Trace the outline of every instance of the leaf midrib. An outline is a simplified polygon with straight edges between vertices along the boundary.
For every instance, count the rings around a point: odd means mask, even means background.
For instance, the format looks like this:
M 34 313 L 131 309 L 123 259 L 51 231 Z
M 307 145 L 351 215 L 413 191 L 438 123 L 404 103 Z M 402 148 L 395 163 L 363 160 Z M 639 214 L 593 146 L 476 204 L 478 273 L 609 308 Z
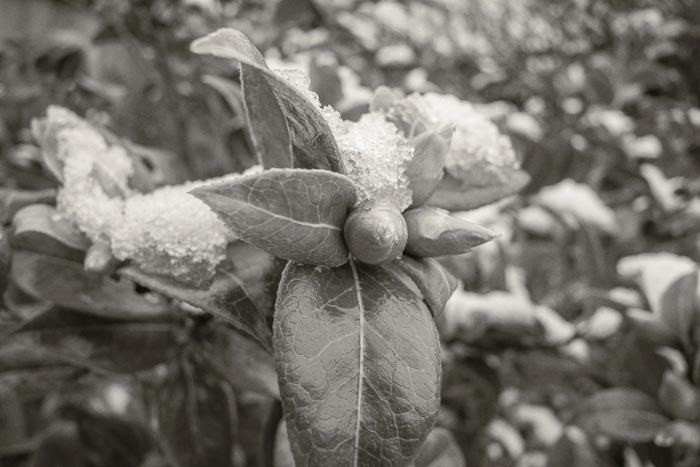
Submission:
M 350 258 L 349 263 L 353 276 L 359 312 L 359 362 L 358 375 L 357 406 L 357 418 L 355 430 L 355 434 L 353 466 L 357 467 L 359 459 L 359 444 L 361 428 L 362 392 L 364 376 L 364 355 L 365 351 L 364 332 L 364 308 L 359 277 L 354 261 Z

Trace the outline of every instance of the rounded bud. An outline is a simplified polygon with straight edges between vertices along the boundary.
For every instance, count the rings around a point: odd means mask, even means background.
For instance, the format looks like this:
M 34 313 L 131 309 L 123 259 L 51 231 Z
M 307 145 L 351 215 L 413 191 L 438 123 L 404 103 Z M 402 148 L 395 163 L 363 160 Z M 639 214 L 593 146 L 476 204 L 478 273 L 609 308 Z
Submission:
M 352 210 L 346 221 L 344 228 L 345 240 L 350 251 L 358 260 L 370 264 L 381 264 L 399 257 L 403 251 L 407 240 L 407 228 L 406 223 L 400 211 L 393 203 L 379 200 L 368 200 Z

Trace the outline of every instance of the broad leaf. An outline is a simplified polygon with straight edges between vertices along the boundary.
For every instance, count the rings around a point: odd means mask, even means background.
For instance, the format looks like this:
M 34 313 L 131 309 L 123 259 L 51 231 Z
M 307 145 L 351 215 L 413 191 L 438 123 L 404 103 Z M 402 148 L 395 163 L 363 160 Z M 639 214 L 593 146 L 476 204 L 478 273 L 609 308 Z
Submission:
M 66 310 L 55 309 L 44 313 L 23 325 L 8 337 L 4 338 L 3 346 L 0 350 L 0 372 L 56 365 L 60 363 L 111 372 L 128 373 L 149 369 L 158 364 L 171 360 L 179 349 L 181 337 L 175 324 L 171 322 L 129 322 L 117 321 Z
M 106 276 L 100 276 L 85 272 L 81 263 L 30 251 L 15 251 L 12 256 L 11 277 L 13 282 L 23 291 L 33 297 L 65 307 L 96 315 L 120 319 L 141 320 L 168 313 L 169 305 L 157 296 L 148 296 L 137 293 L 134 283 L 125 279 L 118 281 Z
M 700 273 L 696 270 L 679 277 L 669 285 L 661 296 L 658 302 L 657 315 L 659 320 L 670 329 L 674 336 L 681 341 L 687 350 L 695 349 L 699 343 L 697 333 L 700 322 L 700 297 L 698 289 L 698 277 Z
M 451 176 L 447 173 L 425 204 L 453 211 L 464 211 L 474 209 L 486 205 L 515 194 L 527 185 L 530 179 L 527 173 L 521 170 L 511 169 L 511 173 L 504 177 L 509 182 L 500 184 L 486 184 L 482 186 L 465 185 L 460 181 Z
M 297 465 L 380 466 L 406 466 L 412 461 L 433 426 L 439 405 L 440 376 L 441 372 L 438 335 L 429 312 L 417 296 L 397 277 L 382 268 L 362 265 L 351 261 L 342 267 L 322 270 L 309 266 L 289 264 L 283 274 L 277 300 L 274 327 L 275 357 L 282 399 L 290 441 Z
M 441 314 L 448 300 L 459 284 L 457 279 L 440 265 L 436 260 L 429 258 L 416 259 L 409 256 L 404 256 L 395 263 L 418 287 L 425 301 L 433 316 L 437 316 Z
M 138 283 L 162 294 L 200 308 L 258 340 L 267 350 L 272 351 L 271 334 L 269 325 L 273 312 L 274 298 L 284 262 L 253 246 L 237 241 L 229 247 L 226 260 L 219 267 L 213 281 L 204 289 L 188 287 L 168 277 L 146 273 L 133 266 L 120 269 L 119 273 Z
M 339 266 L 346 262 L 349 254 L 343 238 L 343 227 L 348 211 L 356 203 L 356 188 L 352 181 L 343 175 L 321 170 L 289 169 L 272 169 L 261 173 L 239 178 L 235 180 L 207 185 L 195 189 L 190 193 L 208 204 L 239 238 L 278 257 L 301 263 L 330 266 Z
M 290 168 L 294 167 L 293 153 L 289 130 L 284 114 L 272 89 L 267 82 L 264 73 L 257 68 L 241 63 L 241 80 L 246 110 L 250 131 L 259 161 L 264 168 Z
M 654 399 L 642 392 L 633 389 L 619 388 L 614 388 L 598 392 L 581 403 L 578 409 L 578 421 L 591 435 L 604 434 L 616 440 L 626 442 L 647 442 L 653 440 L 659 431 L 667 425 L 668 421 L 667 417 L 662 414 Z
M 65 258 L 77 261 L 81 261 L 90 244 L 89 240 L 69 221 L 61 217 L 54 207 L 42 204 L 36 204 L 25 207 L 16 214 L 13 219 L 13 229 L 12 243 L 15 248 L 27 250 Z
M 157 396 L 157 409 L 159 430 L 166 443 L 167 457 L 174 459 L 174 467 L 232 466 L 232 444 L 234 440 L 234 427 L 236 423 L 234 400 L 229 388 L 216 378 L 203 362 L 183 361 L 159 388 Z
M 260 53 L 245 35 L 239 31 L 229 28 L 219 30 L 193 42 L 191 46 L 192 52 L 236 60 L 259 70 L 275 94 L 287 120 L 294 144 L 301 149 L 308 160 L 300 161 L 302 167 L 325 169 L 342 173 L 346 172 L 337 144 L 328 125 L 319 108 L 290 83 L 270 70 L 265 63 Z
M 415 463 L 415 467 L 466 467 L 466 463 L 464 457 L 451 432 L 443 428 L 434 428 L 429 435 L 420 451 Z
M 407 224 L 408 238 L 406 246 L 406 253 L 420 257 L 432 257 L 459 254 L 467 252 L 473 248 L 493 239 L 498 235 L 489 229 L 478 224 L 457 217 L 442 209 L 431 207 L 419 207 L 407 211 L 403 214 Z

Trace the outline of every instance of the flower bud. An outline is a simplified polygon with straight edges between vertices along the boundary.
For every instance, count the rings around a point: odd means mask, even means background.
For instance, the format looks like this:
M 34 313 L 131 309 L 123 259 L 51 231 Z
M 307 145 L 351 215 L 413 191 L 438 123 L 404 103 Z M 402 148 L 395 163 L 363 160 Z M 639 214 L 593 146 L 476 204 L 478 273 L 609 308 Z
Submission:
M 404 216 L 407 225 L 408 237 L 406 247 L 406 253 L 420 257 L 431 257 L 464 253 L 469 251 L 473 248 L 494 239 L 498 234 L 485 227 L 451 215 L 448 211 L 442 209 L 430 207 L 422 207 L 405 211 Z
M 406 244 L 407 238 L 407 232 L 406 223 L 398 208 L 390 202 L 379 200 L 368 200 L 352 210 L 346 221 L 344 229 L 345 240 L 350 251 L 358 260 L 370 264 L 380 264 L 394 259 L 400 256 Z

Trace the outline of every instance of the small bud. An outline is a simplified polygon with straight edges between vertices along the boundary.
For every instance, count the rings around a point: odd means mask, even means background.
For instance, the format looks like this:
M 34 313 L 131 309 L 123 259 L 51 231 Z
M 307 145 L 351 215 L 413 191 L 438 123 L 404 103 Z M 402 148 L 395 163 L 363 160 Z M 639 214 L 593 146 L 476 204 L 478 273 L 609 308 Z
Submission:
M 420 257 L 430 257 L 459 254 L 467 252 L 473 248 L 494 239 L 498 234 L 482 226 L 451 215 L 448 211 L 442 209 L 430 207 L 422 207 L 409 210 L 404 213 L 408 232 L 408 238 L 406 246 L 406 253 Z
M 406 244 L 407 236 L 406 224 L 398 208 L 390 202 L 379 200 L 370 200 L 361 204 L 352 210 L 346 221 L 344 229 L 345 240 L 350 251 L 358 260 L 370 264 L 380 264 L 394 259 L 400 256 Z

